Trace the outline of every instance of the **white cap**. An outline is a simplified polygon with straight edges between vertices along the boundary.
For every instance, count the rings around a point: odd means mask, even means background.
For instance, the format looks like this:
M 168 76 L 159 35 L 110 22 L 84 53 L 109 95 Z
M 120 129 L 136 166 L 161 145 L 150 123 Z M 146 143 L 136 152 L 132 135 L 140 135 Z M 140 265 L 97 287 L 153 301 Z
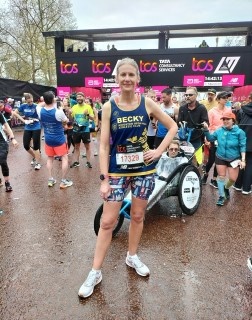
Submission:
M 13 102 L 14 100 L 15 99 L 9 98 L 8 97 L 7 102 Z

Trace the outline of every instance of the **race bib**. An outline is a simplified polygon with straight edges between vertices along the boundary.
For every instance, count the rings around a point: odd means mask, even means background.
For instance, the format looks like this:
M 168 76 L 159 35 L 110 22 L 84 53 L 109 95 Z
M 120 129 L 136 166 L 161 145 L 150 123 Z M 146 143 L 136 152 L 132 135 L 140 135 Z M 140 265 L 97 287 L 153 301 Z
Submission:
M 130 144 L 128 145 L 118 145 L 117 147 L 116 158 L 116 162 L 117 166 L 123 169 L 134 169 L 142 167 L 144 164 L 143 153 L 142 146 L 138 144 Z

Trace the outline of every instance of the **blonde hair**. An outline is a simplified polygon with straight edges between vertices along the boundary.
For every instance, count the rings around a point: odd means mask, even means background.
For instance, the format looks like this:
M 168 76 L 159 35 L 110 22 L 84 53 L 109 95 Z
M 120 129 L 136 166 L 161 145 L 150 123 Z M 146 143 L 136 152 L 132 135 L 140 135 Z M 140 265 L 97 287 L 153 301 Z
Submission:
M 33 99 L 33 98 L 32 94 L 28 93 L 24 93 L 24 96 L 25 100 L 32 99 Z
M 180 149 L 180 141 L 179 140 L 175 140 L 175 139 L 171 141 L 168 147 L 169 148 L 171 144 L 175 144 L 178 145 L 178 149 Z
M 148 90 L 147 95 L 148 98 L 150 95 L 155 95 L 156 97 L 156 93 L 153 89 L 149 89 L 151 90 Z
M 132 65 L 136 70 L 138 78 L 139 76 L 140 78 L 140 73 L 138 65 L 134 59 L 127 57 L 125 58 L 124 58 L 120 61 L 118 63 L 116 67 L 116 76 L 118 76 L 119 72 L 119 68 L 123 65 L 127 64 Z

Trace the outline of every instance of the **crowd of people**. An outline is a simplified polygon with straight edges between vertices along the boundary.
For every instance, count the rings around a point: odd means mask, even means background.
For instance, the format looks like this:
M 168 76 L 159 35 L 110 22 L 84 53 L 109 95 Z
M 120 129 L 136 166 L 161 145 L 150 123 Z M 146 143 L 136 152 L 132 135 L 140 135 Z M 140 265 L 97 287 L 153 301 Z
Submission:
M 97 133 L 99 129 L 99 125 L 98 112 L 93 103 L 92 99 L 85 99 L 83 92 L 78 93 L 76 100 L 71 97 L 66 97 L 61 101 L 53 92 L 49 91 L 43 94 L 37 103 L 34 103 L 33 96 L 29 93 L 24 93 L 21 104 L 15 109 L 8 105 L 2 100 L 0 100 L 0 113 L 1 117 L 0 136 L 1 147 L 0 162 L 3 178 L 0 178 L 0 186 L 3 186 L 3 179 L 5 182 L 6 192 L 13 191 L 9 181 L 9 168 L 7 162 L 8 148 L 11 141 L 16 147 L 18 144 L 14 138 L 14 134 L 11 128 L 11 119 L 17 119 L 24 124 L 23 137 L 23 147 L 31 155 L 31 164 L 36 171 L 41 169 L 40 159 L 41 157 L 41 139 L 45 140 L 45 154 L 47 155 L 48 187 L 52 187 L 56 184 L 56 180 L 53 176 L 53 161 L 56 159 L 62 161 L 62 175 L 60 184 L 60 188 L 63 189 L 72 186 L 73 182 L 66 178 L 69 167 L 69 162 L 68 158 L 71 145 L 73 148 L 73 162 L 70 166 L 70 168 L 79 167 L 80 145 L 81 140 L 84 144 L 87 155 L 87 160 L 86 167 L 92 168 L 90 161 L 91 154 L 90 147 L 91 138 L 95 150 L 94 155 L 98 155 L 98 148 Z M 43 137 L 40 136 L 43 131 L 44 133 Z
M 34 104 L 32 94 L 25 94 L 23 103 L 14 111 L 7 108 L 6 112 L 24 123 L 23 147 L 31 155 L 31 162 L 35 170 L 40 170 L 41 140 L 41 131 L 44 132 L 45 153 L 47 157 L 48 187 L 53 187 L 57 182 L 53 174 L 53 162 L 56 158 L 62 161 L 62 172 L 60 188 L 64 189 L 74 184 L 67 176 L 68 170 L 80 167 L 81 142 L 85 151 L 83 155 L 86 159 L 86 167 L 92 170 L 91 157 L 91 148 L 94 156 L 98 155 L 98 146 L 97 135 L 100 130 L 99 141 L 100 173 L 100 196 L 104 201 L 102 219 L 94 253 L 92 268 L 79 290 L 79 296 L 86 298 L 92 294 L 95 286 L 102 280 L 101 269 L 111 241 L 113 228 L 116 222 L 126 192 L 130 187 L 132 195 L 131 216 L 129 231 L 128 251 L 124 262 L 142 276 L 149 276 L 150 270 L 138 257 L 137 252 L 143 228 L 143 222 L 148 200 L 155 186 L 155 173 L 158 160 L 175 157 L 179 149 L 178 127 L 186 124 L 189 130 L 186 137 L 197 151 L 201 147 L 205 156 L 204 171 L 201 184 L 206 184 L 212 165 L 214 169 L 210 185 L 218 189 L 219 195 L 216 205 L 223 206 L 230 198 L 230 187 L 244 195 L 252 194 L 252 143 L 250 138 L 252 134 L 252 92 L 245 106 L 230 106 L 230 92 L 218 92 L 214 89 L 208 89 L 206 100 L 198 101 L 198 92 L 196 87 L 187 87 L 181 105 L 171 88 L 165 88 L 161 93 L 160 104 L 155 91 L 151 89 L 144 95 L 136 94 L 135 90 L 140 80 L 140 72 L 137 64 L 133 59 L 125 58 L 116 65 L 116 81 L 120 88 L 120 94 L 115 94 L 101 107 L 100 103 L 95 104 L 80 91 L 74 97 L 66 96 L 62 101 L 50 91 L 44 93 L 38 104 Z M 7 162 L 9 142 L 16 146 L 18 145 L 2 107 L 3 103 L 0 99 L 0 163 L 7 193 L 12 190 L 9 179 L 9 168 Z M 73 160 L 69 165 L 68 157 L 72 146 Z M 248 266 L 252 269 L 252 260 L 248 259 Z M 162 164 L 162 172 L 166 165 Z

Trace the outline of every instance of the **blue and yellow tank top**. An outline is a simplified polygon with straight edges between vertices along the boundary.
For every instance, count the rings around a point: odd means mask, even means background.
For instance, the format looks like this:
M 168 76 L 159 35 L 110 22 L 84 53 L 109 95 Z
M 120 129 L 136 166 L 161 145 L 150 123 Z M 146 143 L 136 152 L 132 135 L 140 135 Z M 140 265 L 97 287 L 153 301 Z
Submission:
M 111 113 L 110 128 L 112 141 L 110 162 L 109 167 L 109 175 L 114 176 L 132 176 L 147 175 L 156 171 L 155 167 L 156 163 L 153 162 L 149 163 L 145 163 L 143 159 L 143 152 L 150 150 L 147 141 L 147 131 L 150 119 L 145 106 L 145 99 L 142 95 L 140 103 L 136 109 L 129 111 L 125 111 L 119 108 L 114 99 L 111 99 Z

